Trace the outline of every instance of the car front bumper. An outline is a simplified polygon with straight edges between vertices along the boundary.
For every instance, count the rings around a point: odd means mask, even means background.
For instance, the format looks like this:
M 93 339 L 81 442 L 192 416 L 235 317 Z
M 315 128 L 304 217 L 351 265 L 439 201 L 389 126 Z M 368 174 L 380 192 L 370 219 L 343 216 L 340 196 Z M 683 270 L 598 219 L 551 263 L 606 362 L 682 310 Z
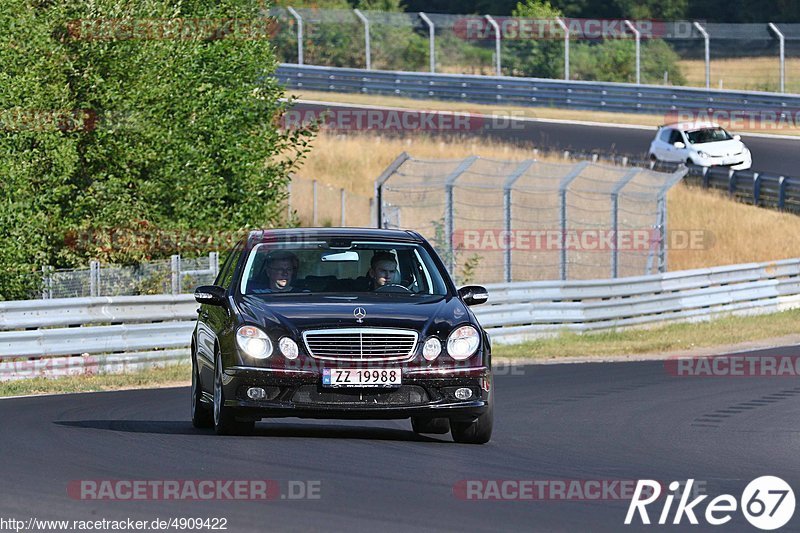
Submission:
M 488 410 L 492 390 L 491 370 L 484 366 L 445 372 L 404 372 L 401 386 L 388 388 L 364 387 L 331 388 L 323 387 L 320 373 L 311 371 L 289 371 L 236 367 L 228 367 L 223 376 L 225 405 L 235 409 L 237 418 L 255 420 L 263 418 L 286 417 L 329 419 L 401 419 L 416 416 L 435 418 L 442 417 L 466 421 L 473 420 Z M 261 386 L 267 393 L 267 400 L 253 400 L 247 396 L 247 389 Z M 462 400 L 456 398 L 455 391 L 460 388 L 469 388 L 472 392 L 471 398 Z

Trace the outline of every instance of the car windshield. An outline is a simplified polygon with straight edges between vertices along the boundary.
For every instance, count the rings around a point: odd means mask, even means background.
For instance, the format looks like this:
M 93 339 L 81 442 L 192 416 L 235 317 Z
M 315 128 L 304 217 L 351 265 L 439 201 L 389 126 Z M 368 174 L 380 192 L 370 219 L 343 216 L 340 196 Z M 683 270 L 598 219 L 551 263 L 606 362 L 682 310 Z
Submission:
M 329 242 L 315 240 L 314 242 L 260 243 L 253 247 L 247 258 L 241 279 L 240 290 L 242 294 L 276 295 L 306 293 L 349 293 L 374 292 L 393 296 L 438 295 L 447 295 L 446 284 L 432 259 L 424 247 L 415 244 L 353 241 L 331 247 Z
M 733 138 L 727 131 L 720 127 L 714 128 L 705 128 L 687 132 L 688 141 L 692 144 L 698 144 L 721 141 L 730 140 Z

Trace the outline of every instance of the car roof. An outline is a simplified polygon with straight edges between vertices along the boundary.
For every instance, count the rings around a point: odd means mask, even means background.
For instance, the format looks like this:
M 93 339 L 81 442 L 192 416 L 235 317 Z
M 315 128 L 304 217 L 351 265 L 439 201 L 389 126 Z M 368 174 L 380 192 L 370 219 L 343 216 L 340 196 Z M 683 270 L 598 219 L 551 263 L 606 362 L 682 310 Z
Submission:
M 676 129 L 682 131 L 692 131 L 700 129 L 709 128 L 716 128 L 720 127 L 718 123 L 705 121 L 697 121 L 695 122 L 683 122 L 666 124 L 661 127 L 664 128 L 669 128 Z
M 406 230 L 369 228 L 337 227 L 339 228 L 296 228 L 252 230 L 248 236 L 248 245 L 252 246 L 260 242 L 270 242 L 290 240 L 295 241 L 310 239 L 320 239 L 324 240 L 337 239 L 345 239 L 349 240 L 358 239 L 417 243 L 421 243 L 425 241 L 417 231 Z

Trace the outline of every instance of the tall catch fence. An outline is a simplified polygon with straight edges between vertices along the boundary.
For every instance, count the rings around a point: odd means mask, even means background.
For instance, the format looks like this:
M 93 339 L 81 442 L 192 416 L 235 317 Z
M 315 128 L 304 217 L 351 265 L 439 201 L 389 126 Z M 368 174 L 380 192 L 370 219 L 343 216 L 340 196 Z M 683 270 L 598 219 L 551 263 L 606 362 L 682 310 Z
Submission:
M 687 173 L 684 167 L 670 174 L 639 168 L 628 168 L 584 162 L 559 164 L 534 160 L 506 161 L 473 157 L 455 160 L 418 160 L 403 152 L 376 181 L 379 226 L 387 228 L 414 228 L 431 241 L 458 282 L 463 283 L 479 280 L 483 283 L 542 280 L 574 280 L 637 276 L 666 271 L 667 257 L 666 192 Z
M 406 12 L 401 13 L 360 10 L 275 7 L 268 11 L 278 22 L 274 40 L 279 61 L 284 63 L 383 70 L 420 71 L 440 73 L 498 75 L 574 80 L 589 80 L 782 92 L 800 92 L 800 76 L 796 75 L 800 60 L 800 24 L 775 23 L 727 24 L 680 21 L 554 18 L 534 19 L 480 15 L 459 15 Z

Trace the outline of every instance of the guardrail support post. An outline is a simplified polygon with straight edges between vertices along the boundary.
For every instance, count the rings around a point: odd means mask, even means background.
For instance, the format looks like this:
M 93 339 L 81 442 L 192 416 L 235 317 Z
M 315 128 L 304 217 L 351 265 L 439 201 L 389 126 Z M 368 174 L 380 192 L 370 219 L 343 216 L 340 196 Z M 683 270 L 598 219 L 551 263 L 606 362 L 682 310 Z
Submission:
M 535 160 L 525 160 L 508 177 L 504 183 L 504 223 L 505 235 L 510 239 L 512 228 L 511 220 L 512 214 L 512 192 L 514 183 L 535 163 Z M 508 242 L 504 248 L 504 282 L 511 282 L 512 278 L 512 250 Z
M 785 176 L 780 176 L 779 180 L 778 203 L 778 208 L 782 210 L 785 206 L 786 190 L 787 181 Z
M 99 296 L 100 278 L 100 266 L 99 262 L 94 260 L 90 262 L 90 267 L 89 271 L 90 277 L 90 296 L 95 297 Z
M 304 65 L 303 48 L 303 22 L 302 18 L 298 12 L 292 7 L 286 7 L 289 12 L 295 19 L 297 23 L 297 39 L 298 61 L 298 65 Z
M 175 295 L 181 294 L 181 259 L 180 255 L 171 255 L 171 286 L 172 294 Z
M 429 54 L 430 72 L 435 74 L 435 26 L 432 20 L 424 13 L 420 11 L 419 15 L 421 19 L 425 22 L 428 27 L 429 33 Z
M 785 43 L 784 34 L 780 32 L 776 25 L 772 23 L 768 24 L 769 29 L 773 31 L 778 37 L 779 41 L 780 72 L 780 92 L 783 93 L 785 92 Z
M 705 45 L 705 67 L 706 89 L 710 89 L 710 39 L 709 35 L 703 27 L 698 22 L 694 22 L 693 25 L 700 33 L 703 36 Z
M 634 33 L 635 37 L 635 72 L 636 84 L 639 85 L 640 83 L 640 40 L 641 34 L 629 20 L 625 20 L 624 22 L 627 27 Z
M 560 17 L 556 17 L 556 22 L 558 23 L 565 35 L 564 38 L 564 80 L 567 81 L 570 79 L 570 69 L 569 54 L 570 34 L 569 30 L 567 26 Z
M 758 172 L 755 172 L 753 178 L 753 205 L 758 206 L 760 202 L 761 180 Z
M 730 169 L 728 171 L 728 191 L 730 196 L 734 196 L 736 191 L 736 174 L 734 170 Z
M 501 37 L 500 30 L 499 26 L 495 20 L 492 16 L 487 14 L 485 18 L 493 28 L 495 33 L 495 53 L 496 57 L 495 60 L 496 76 L 502 76 L 501 65 Z
M 370 26 L 369 21 L 365 15 L 358 9 L 354 9 L 354 12 L 364 25 L 365 39 L 365 56 L 366 70 L 371 70 L 371 54 L 370 31 Z

